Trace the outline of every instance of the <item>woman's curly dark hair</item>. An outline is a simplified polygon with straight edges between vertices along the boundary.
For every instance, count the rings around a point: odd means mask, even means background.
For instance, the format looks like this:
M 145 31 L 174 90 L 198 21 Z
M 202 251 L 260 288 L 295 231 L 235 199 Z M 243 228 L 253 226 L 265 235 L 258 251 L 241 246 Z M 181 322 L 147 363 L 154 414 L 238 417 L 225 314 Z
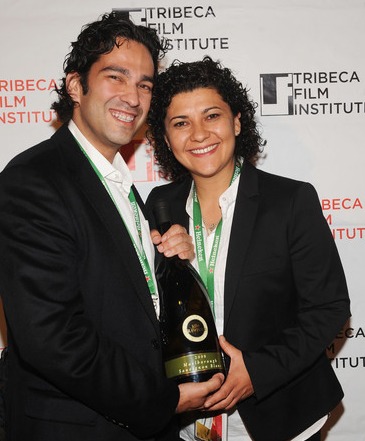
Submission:
M 51 108 L 55 110 L 61 122 L 68 122 L 73 116 L 74 103 L 67 91 L 66 84 L 66 75 L 72 72 L 77 72 L 80 76 L 83 93 L 86 94 L 88 90 L 88 74 L 92 65 L 104 54 L 110 53 L 117 44 L 119 38 L 130 40 L 143 44 L 151 54 L 155 70 L 155 75 L 157 75 L 159 61 L 166 52 L 163 42 L 159 40 L 156 30 L 143 26 L 136 25 L 126 17 L 124 11 L 113 11 L 103 15 L 99 20 L 86 25 L 82 29 L 76 41 L 71 44 L 72 50 L 66 57 L 63 66 L 65 77 L 61 79 L 60 88 L 55 88 L 58 95 L 58 100 L 53 103 Z
M 179 163 L 169 149 L 164 137 L 165 133 L 165 119 L 168 108 L 174 96 L 183 92 L 190 92 L 198 88 L 208 88 L 215 89 L 229 106 L 234 116 L 240 113 L 241 132 L 236 137 L 235 155 L 249 161 L 254 162 L 261 152 L 265 142 L 261 137 L 254 117 L 257 104 L 249 99 L 247 91 L 233 75 L 230 69 L 222 67 L 220 63 L 213 60 L 207 56 L 201 61 L 183 63 L 176 59 L 167 70 L 159 74 L 155 84 L 150 109 L 147 120 L 148 127 L 147 137 L 154 149 L 155 157 L 161 169 L 162 175 L 169 180 L 177 180 L 188 173 L 187 169 Z

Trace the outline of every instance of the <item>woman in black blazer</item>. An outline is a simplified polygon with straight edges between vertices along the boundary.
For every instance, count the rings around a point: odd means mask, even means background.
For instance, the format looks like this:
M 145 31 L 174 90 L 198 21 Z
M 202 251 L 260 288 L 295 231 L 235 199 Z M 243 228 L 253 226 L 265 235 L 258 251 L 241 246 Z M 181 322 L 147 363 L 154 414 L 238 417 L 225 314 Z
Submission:
M 323 216 L 316 192 L 310 184 L 269 174 L 255 168 L 253 164 L 259 155 L 263 143 L 254 120 L 255 106 L 249 99 L 246 91 L 229 70 L 205 56 L 203 61 L 188 63 L 175 63 L 158 77 L 148 121 L 150 139 L 155 149 L 156 158 L 166 178 L 174 182 L 154 188 L 146 203 L 150 213 L 157 198 L 164 198 L 170 203 L 173 221 L 184 225 L 195 239 L 197 259 L 193 262 L 207 285 L 215 313 L 222 348 L 230 362 L 227 378 L 221 389 L 208 399 L 202 415 L 187 415 L 182 423 L 181 438 L 192 441 L 203 426 L 212 440 L 217 439 L 211 426 L 210 411 L 217 411 L 223 415 L 223 438 L 233 441 L 249 439 L 257 441 L 278 441 L 320 439 L 320 431 L 330 412 L 343 397 L 342 389 L 325 354 L 326 349 L 350 315 L 348 291 L 340 259 L 328 226 Z

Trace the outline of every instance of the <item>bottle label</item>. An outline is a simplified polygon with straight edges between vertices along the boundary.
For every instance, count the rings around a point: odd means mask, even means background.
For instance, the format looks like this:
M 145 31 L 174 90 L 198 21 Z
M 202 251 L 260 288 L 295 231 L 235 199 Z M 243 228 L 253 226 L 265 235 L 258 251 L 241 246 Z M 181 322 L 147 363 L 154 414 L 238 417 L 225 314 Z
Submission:
M 197 315 L 191 315 L 185 319 L 182 326 L 182 330 L 183 334 L 189 341 L 196 342 L 201 342 L 205 340 L 208 335 L 208 327 L 206 322 L 201 316 Z
M 219 352 L 201 352 L 197 353 L 191 353 L 166 361 L 165 364 L 166 375 L 168 378 L 172 378 L 215 370 L 223 370 L 223 366 L 221 356 Z

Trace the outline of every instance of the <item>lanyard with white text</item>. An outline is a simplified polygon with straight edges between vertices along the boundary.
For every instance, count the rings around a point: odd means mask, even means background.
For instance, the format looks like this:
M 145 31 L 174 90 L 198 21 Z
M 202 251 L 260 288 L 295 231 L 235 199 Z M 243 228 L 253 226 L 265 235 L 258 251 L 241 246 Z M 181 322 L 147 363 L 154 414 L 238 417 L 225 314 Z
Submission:
M 107 183 L 105 179 L 81 145 L 79 144 L 81 150 L 84 154 L 98 177 L 104 186 L 118 211 L 122 219 L 127 230 L 139 260 L 149 289 L 152 296 L 156 295 L 157 290 L 152 276 L 152 272 L 146 255 L 143 247 L 142 236 L 142 232 L 140 219 L 137 202 L 134 194 L 132 188 L 131 189 L 128 197 L 131 205 L 137 230 L 141 245 L 141 251 L 136 243 L 125 222 L 118 206 Z M 157 300 L 153 297 L 154 302 Z
M 208 263 L 207 265 L 206 261 L 204 241 L 202 228 L 203 224 L 202 216 L 199 202 L 196 191 L 195 184 L 193 187 L 193 216 L 194 232 L 198 265 L 200 275 L 207 289 L 212 309 L 214 313 L 214 274 L 222 228 L 222 218 L 216 228 L 212 248 Z M 240 164 L 236 164 L 230 184 L 230 186 L 239 175 L 241 170 Z

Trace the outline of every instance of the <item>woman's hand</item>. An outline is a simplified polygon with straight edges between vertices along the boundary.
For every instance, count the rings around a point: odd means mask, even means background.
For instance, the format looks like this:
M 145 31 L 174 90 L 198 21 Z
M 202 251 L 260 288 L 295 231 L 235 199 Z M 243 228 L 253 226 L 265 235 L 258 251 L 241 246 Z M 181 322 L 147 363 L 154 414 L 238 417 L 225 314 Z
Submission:
M 208 396 L 217 391 L 222 384 L 224 380 L 223 374 L 215 374 L 212 378 L 207 381 L 194 383 L 195 382 L 184 383 L 179 385 L 180 397 L 178 405 L 175 413 L 181 413 L 194 410 L 204 410 L 204 404 Z
M 254 392 L 252 383 L 243 359 L 242 352 L 232 345 L 222 336 L 220 336 L 219 341 L 222 349 L 231 359 L 229 371 L 226 379 L 221 388 L 207 399 L 204 406 L 206 410 L 212 411 L 221 410 L 228 410 L 234 407 L 238 402 L 247 398 L 253 394 Z
M 167 258 L 175 255 L 182 259 L 188 259 L 189 261 L 193 260 L 194 256 L 195 256 L 193 243 L 192 238 L 187 232 L 185 228 L 177 224 L 173 224 L 170 228 L 166 233 L 162 235 L 156 230 L 151 230 L 151 238 L 152 242 L 156 245 L 159 252 L 164 254 Z

